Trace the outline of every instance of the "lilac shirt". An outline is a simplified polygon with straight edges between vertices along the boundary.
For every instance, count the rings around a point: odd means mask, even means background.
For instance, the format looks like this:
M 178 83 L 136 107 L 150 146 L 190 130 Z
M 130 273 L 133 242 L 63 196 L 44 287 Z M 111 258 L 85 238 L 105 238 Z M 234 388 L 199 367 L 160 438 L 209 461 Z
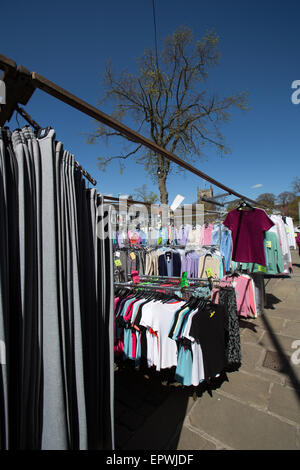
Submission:
M 198 267 L 200 254 L 196 252 L 192 252 L 182 256 L 181 270 L 181 274 L 182 276 L 183 272 L 187 272 L 187 277 L 198 277 Z
M 182 226 L 181 226 L 177 232 L 177 241 L 179 245 L 183 245 L 185 246 L 187 244 L 191 227 L 191 226 L 187 224 Z

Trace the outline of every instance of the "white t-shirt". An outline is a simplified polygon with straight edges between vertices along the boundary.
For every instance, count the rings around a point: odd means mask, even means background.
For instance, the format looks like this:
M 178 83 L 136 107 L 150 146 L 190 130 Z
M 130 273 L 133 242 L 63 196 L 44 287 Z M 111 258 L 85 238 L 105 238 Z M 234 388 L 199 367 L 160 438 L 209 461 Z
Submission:
M 276 215 L 272 215 L 271 217 L 272 221 L 276 224 L 276 226 L 278 233 L 281 248 L 283 257 L 284 264 L 288 264 L 291 263 L 291 255 L 289 245 L 288 238 L 284 222 L 283 222 L 282 218 Z
M 293 220 L 291 217 L 287 217 L 286 220 L 289 229 L 288 236 L 289 246 L 293 248 L 294 249 L 296 249 L 296 245 L 294 233 L 294 227 Z
M 148 364 L 151 363 L 155 366 L 158 371 L 165 368 L 170 368 L 177 365 L 177 346 L 176 342 L 168 337 L 169 331 L 175 312 L 186 303 L 183 301 L 176 301 L 172 303 L 166 303 L 164 304 L 158 301 L 151 301 L 143 306 L 140 324 L 148 328 L 152 328 L 157 333 L 157 337 L 147 331 L 147 356 L 149 357 Z
M 199 246 L 200 244 L 201 231 L 202 227 L 200 225 L 196 225 L 196 227 L 191 229 L 189 232 L 188 241 L 188 245 L 194 245 Z
M 197 313 L 197 309 L 189 314 L 188 318 L 187 323 L 183 332 L 183 336 L 191 341 L 191 345 L 193 357 L 192 370 L 192 385 L 197 386 L 199 385 L 200 381 L 204 380 L 205 377 L 204 372 L 203 356 L 202 353 L 201 345 L 195 341 L 195 339 L 189 335 L 189 333 L 193 316 Z

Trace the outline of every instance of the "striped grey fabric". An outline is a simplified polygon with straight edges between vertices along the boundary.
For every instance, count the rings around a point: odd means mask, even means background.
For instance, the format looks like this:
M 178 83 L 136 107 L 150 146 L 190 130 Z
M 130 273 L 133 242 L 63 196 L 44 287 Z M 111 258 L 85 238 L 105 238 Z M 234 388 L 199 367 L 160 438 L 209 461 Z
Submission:
M 49 127 L 37 132 L 27 126 L 12 132 L 7 128 L 0 128 L 0 407 L 0 449 L 40 449 L 47 450 L 114 449 L 113 401 L 114 395 L 113 364 L 113 273 L 111 240 L 108 236 L 110 228 L 102 226 L 100 238 L 98 221 L 106 210 L 96 189 L 88 189 L 81 174 L 74 164 L 74 157 L 55 138 L 55 131 Z

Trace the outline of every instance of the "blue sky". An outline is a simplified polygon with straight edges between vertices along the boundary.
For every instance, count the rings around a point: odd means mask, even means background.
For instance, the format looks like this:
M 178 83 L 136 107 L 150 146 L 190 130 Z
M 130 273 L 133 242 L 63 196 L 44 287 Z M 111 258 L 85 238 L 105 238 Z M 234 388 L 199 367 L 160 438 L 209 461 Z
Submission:
M 208 159 L 199 161 L 195 166 L 222 183 L 251 198 L 255 198 L 263 192 L 279 193 L 290 189 L 293 178 L 300 175 L 299 150 L 300 106 L 291 103 L 292 81 L 300 79 L 299 27 L 300 3 L 296 0 L 264 0 L 260 1 L 212 0 L 208 2 L 193 0 L 155 0 L 158 41 L 159 45 L 166 36 L 182 25 L 189 26 L 198 40 L 207 29 L 214 28 L 219 36 L 220 64 L 212 71 L 207 87 L 221 96 L 248 90 L 251 110 L 244 114 L 235 110 L 230 121 L 221 128 L 232 154 L 222 158 L 212 149 L 207 149 Z M 1 6 L 0 53 L 39 73 L 93 105 L 97 104 L 103 92 L 101 81 L 106 61 L 110 58 L 116 70 L 135 70 L 137 60 L 146 48 L 154 46 L 152 0 L 106 1 L 65 2 L 54 0 L 46 6 L 37 0 L 23 2 L 4 2 Z M 42 126 L 51 125 L 56 131 L 57 138 L 98 181 L 97 189 L 104 194 L 129 194 L 144 183 L 151 189 L 157 191 L 142 168 L 130 162 L 121 176 L 115 162 L 102 174 L 97 167 L 97 156 L 117 154 L 122 148 L 112 143 L 108 147 L 102 142 L 92 145 L 87 144 L 85 136 L 95 130 L 94 122 L 88 117 L 42 92 L 37 90 L 26 108 L 30 115 Z M 186 172 L 185 176 L 172 175 L 168 181 L 169 198 L 170 204 L 178 192 L 184 196 L 187 203 L 195 200 L 197 187 L 209 187 L 208 183 Z M 19 126 L 14 116 L 8 125 L 13 129 Z M 109 106 L 100 108 L 109 114 Z M 20 126 L 24 124 L 23 118 L 19 117 Z M 223 191 L 216 188 L 215 194 Z

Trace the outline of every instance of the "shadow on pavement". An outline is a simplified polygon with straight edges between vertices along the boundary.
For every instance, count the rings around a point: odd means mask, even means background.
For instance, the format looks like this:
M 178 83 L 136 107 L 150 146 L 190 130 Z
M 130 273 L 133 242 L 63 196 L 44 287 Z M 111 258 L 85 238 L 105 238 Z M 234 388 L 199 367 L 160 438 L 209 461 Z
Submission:
M 272 294 L 268 293 L 266 293 L 266 297 L 265 309 L 272 309 L 276 308 L 273 306 L 279 303 L 282 302 L 281 300 Z
M 189 391 L 171 380 L 174 375 L 174 369 L 158 372 L 154 369 L 135 369 L 132 361 L 125 361 L 125 365 L 120 363 L 115 373 L 115 426 L 116 448 L 123 450 L 162 450 L 168 448 L 173 438 L 182 427 L 187 411 L 189 396 Z
M 132 361 L 127 361 L 120 363 L 115 373 L 115 425 L 116 449 L 125 450 L 176 450 L 185 418 L 189 408 L 195 401 L 206 393 L 212 397 L 214 391 L 220 388 L 224 382 L 228 380 L 227 374 L 238 369 L 239 365 L 222 373 L 219 378 L 215 378 L 208 382 L 204 382 L 197 387 L 184 387 L 173 380 L 175 368 L 158 372 L 154 369 L 139 370 L 134 368 Z
M 286 354 L 281 345 L 266 315 L 262 315 L 262 319 L 263 323 L 278 354 L 279 359 L 281 368 L 281 372 L 287 375 L 290 379 L 291 383 L 295 390 L 295 394 L 300 402 L 300 382 L 297 376 L 291 363 L 291 358 Z M 271 308 L 275 309 L 273 305 L 282 301 L 270 293 L 266 294 L 266 295 L 266 304 L 265 309 Z M 293 268 L 300 267 L 300 264 L 293 263 Z
M 298 399 L 300 402 L 300 383 L 298 378 L 294 371 L 294 369 L 291 364 L 291 360 L 286 354 L 280 344 L 275 333 L 274 332 L 266 316 L 262 315 L 261 317 L 265 327 L 276 350 L 278 354 L 281 366 L 281 371 L 289 377 Z

